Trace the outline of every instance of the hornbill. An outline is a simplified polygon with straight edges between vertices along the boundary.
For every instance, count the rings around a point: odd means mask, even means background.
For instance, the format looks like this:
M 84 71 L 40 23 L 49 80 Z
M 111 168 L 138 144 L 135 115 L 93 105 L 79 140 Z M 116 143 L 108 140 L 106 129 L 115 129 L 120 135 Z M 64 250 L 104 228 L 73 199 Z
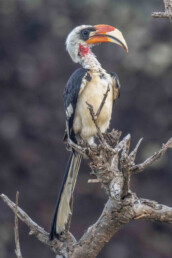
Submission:
M 91 50 L 93 45 L 106 42 L 110 42 L 118 44 L 128 52 L 128 48 L 122 33 L 114 27 L 107 25 L 97 25 L 93 26 L 89 25 L 83 25 L 77 27 L 71 31 L 66 40 L 66 48 L 73 61 L 81 64 L 82 68 L 77 69 L 70 77 L 66 85 L 64 93 L 64 102 L 66 114 L 66 138 L 70 138 L 75 143 L 77 143 L 78 136 L 90 144 L 94 143 L 94 136 L 96 135 L 97 131 L 96 127 L 89 112 L 87 103 L 91 104 L 95 113 L 96 113 L 100 106 L 108 86 L 110 89 L 100 113 L 97 119 L 97 124 L 101 131 L 104 132 L 108 129 L 110 123 L 112 111 L 113 101 L 118 97 L 120 85 L 118 77 L 115 73 L 108 73 L 101 65 Z M 63 182 L 57 203 L 51 229 L 50 236 L 51 241 L 55 237 L 59 238 L 60 236 L 64 234 L 66 229 L 71 212 L 72 198 L 77 176 L 81 161 L 81 155 L 73 150 L 70 156 L 67 166 Z

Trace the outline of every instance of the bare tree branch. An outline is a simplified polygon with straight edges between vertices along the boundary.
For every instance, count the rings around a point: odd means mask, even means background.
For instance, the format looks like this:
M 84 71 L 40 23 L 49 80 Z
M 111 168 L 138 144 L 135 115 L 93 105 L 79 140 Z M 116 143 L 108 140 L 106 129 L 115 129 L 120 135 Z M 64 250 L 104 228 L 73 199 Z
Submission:
M 98 109 L 96 113 L 95 113 L 92 105 L 90 105 L 87 101 L 86 103 L 88 107 L 90 114 L 95 125 L 97 130 L 97 135 L 101 143 L 107 145 L 107 144 L 99 127 L 97 121 L 99 115 L 105 103 L 106 99 L 108 95 L 108 93 L 110 90 L 109 84 L 102 100 Z
M 29 217 L 27 213 L 23 211 L 20 207 L 16 207 L 16 204 L 9 199 L 6 195 L 2 194 L 0 196 L 2 199 L 9 207 L 15 213 L 17 208 L 17 217 L 25 223 L 30 229 L 29 235 L 35 235 L 38 240 L 44 244 L 50 247 L 50 248 L 54 253 L 58 254 L 62 254 L 66 252 L 66 246 L 65 248 L 63 247 L 67 244 L 59 241 L 59 240 L 54 239 L 56 240 L 50 241 L 49 238 L 49 233 L 47 232 L 41 227 L 37 224 Z M 68 248 L 70 248 L 73 244 L 75 241 L 74 237 L 72 235 L 70 233 L 67 239 L 68 244 Z
M 103 99 L 96 113 L 96 119 L 97 119 L 103 107 L 107 97 L 108 93 L 110 90 L 109 83 L 108 86 L 103 98 Z
M 85 233 L 79 241 L 75 248 L 73 253 L 72 258 L 80 258 L 78 257 L 87 258 L 93 258 L 97 256 L 100 251 L 104 246 L 119 229 L 124 225 L 129 222 L 133 214 L 129 206 L 124 207 L 124 205 L 122 209 L 121 208 L 120 202 L 119 204 L 114 202 L 113 200 L 109 200 L 106 204 L 104 209 L 100 217 L 95 224 L 88 228 L 87 232 Z M 126 216 L 126 209 L 129 208 L 128 212 L 128 216 Z
M 92 105 L 90 105 L 87 101 L 86 103 L 90 112 L 90 114 L 95 125 L 98 133 L 99 138 L 102 142 L 103 144 L 104 140 L 104 139 L 99 127 L 97 123 L 97 117 L 95 113 L 94 112 Z M 104 105 L 105 100 L 104 99 L 104 103 L 102 99 L 102 103 L 101 103 L 99 108 L 98 111 L 102 105 Z
M 130 174 L 137 174 L 141 172 L 147 168 L 149 166 L 163 155 L 165 154 L 165 152 L 169 149 L 167 148 L 172 148 L 172 138 L 165 144 L 163 144 L 161 149 L 156 153 L 147 159 L 142 163 L 134 166 L 130 169 Z
M 104 209 L 100 217 L 95 224 L 92 225 L 76 244 L 73 245 L 73 249 L 71 248 L 69 253 L 69 249 L 65 248 L 61 242 L 61 249 L 57 251 L 60 246 L 59 245 L 57 249 L 57 243 L 52 242 L 53 250 L 51 246 L 51 248 L 55 253 L 59 254 L 55 257 L 61 258 L 59 257 L 86 258 L 93 258 L 97 256 L 97 255 L 104 246 L 119 229 L 127 223 L 132 220 L 144 219 L 148 219 L 165 222 L 172 223 L 172 208 L 164 205 L 159 204 L 154 201 L 144 199 L 140 199 L 133 193 L 116 203 L 111 197 L 106 204 Z M 11 201 L 7 198 L 7 202 L 11 205 Z M 48 241 L 43 243 L 49 245 Z M 35 223 L 31 226 L 35 227 Z M 28 219 L 32 222 L 31 218 Z M 45 239 L 47 236 L 46 232 Z M 38 239 L 42 242 L 44 241 Z
M 165 12 L 153 12 L 152 15 L 153 18 L 169 18 L 170 22 L 172 19 L 172 0 L 163 0 L 165 8 Z
M 143 199 L 139 199 L 135 194 L 131 194 L 131 195 L 125 198 L 121 203 L 117 203 L 110 199 L 106 204 L 102 214 L 95 224 L 90 227 L 87 231 L 82 237 L 76 246 L 73 253 L 72 258 L 77 258 L 81 257 L 84 258 L 89 257 L 87 258 L 92 258 L 96 257 L 99 252 L 102 248 L 111 238 L 119 229 L 131 220 L 144 219 L 148 219 L 165 222 L 172 223 L 172 208 L 164 205 L 159 204 L 154 201 L 147 200 Z
M 169 18 L 169 14 L 165 12 L 153 12 L 151 16 L 154 18 Z
M 161 204 L 158 204 L 157 202 L 145 199 L 141 199 L 136 202 L 135 203 L 133 208 L 135 213 L 135 215 L 134 219 L 148 219 L 155 220 L 163 222 L 172 223 L 172 208 Z
M 16 255 L 18 258 L 22 258 L 22 256 L 20 247 L 19 234 L 18 221 L 17 212 L 18 214 L 17 208 L 18 210 L 18 203 L 19 193 L 17 190 L 16 196 L 16 200 L 15 215 L 15 228 L 14 226 L 15 238 L 16 249 L 15 251 Z
M 135 164 L 135 160 L 138 149 L 142 139 L 140 139 L 133 151 L 130 152 L 130 145 L 131 137 L 129 134 L 120 141 L 120 132 L 113 130 L 112 132 L 102 135 L 105 144 L 102 144 L 100 139 L 98 146 L 91 146 L 87 144 L 83 144 L 78 146 L 83 156 L 87 156 L 87 160 L 92 171 L 91 173 L 95 178 L 89 180 L 89 183 L 100 183 L 108 196 L 108 200 L 102 213 L 98 219 L 83 235 L 77 242 L 70 232 L 65 239 L 49 241 L 49 234 L 44 229 L 39 226 L 20 208 L 3 194 L 1 194 L 1 197 L 17 216 L 20 219 L 31 229 L 30 233 L 36 236 L 38 240 L 45 244 L 56 254 L 56 258 L 81 258 L 92 258 L 96 257 L 103 247 L 120 228 L 132 220 L 145 219 L 172 223 L 172 208 L 159 204 L 154 201 L 138 198 L 136 194 L 131 192 L 130 185 L 130 176 L 139 173 L 145 169 L 164 154 L 168 148 L 172 148 L 172 138 L 165 144 L 162 147 L 159 151 L 140 164 Z M 90 104 L 90 113 L 93 110 Z
M 172 0 L 163 0 L 165 8 L 165 12 L 168 14 L 170 21 L 172 18 Z
M 138 142 L 136 146 L 132 152 L 130 153 L 129 157 L 131 162 L 134 162 L 135 160 L 138 149 L 143 139 L 142 137 Z

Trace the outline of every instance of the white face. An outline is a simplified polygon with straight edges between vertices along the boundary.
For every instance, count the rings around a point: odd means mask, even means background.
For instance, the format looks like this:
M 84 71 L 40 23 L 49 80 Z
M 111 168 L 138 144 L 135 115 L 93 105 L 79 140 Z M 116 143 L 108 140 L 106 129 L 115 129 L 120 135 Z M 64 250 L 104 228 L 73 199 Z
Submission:
M 66 40 L 66 48 L 73 61 L 76 63 L 80 62 L 80 56 L 78 54 L 79 44 L 81 44 L 88 47 L 87 43 L 83 40 L 80 37 L 80 31 L 85 28 L 92 28 L 92 26 L 90 25 L 83 25 L 75 28 L 71 31 Z

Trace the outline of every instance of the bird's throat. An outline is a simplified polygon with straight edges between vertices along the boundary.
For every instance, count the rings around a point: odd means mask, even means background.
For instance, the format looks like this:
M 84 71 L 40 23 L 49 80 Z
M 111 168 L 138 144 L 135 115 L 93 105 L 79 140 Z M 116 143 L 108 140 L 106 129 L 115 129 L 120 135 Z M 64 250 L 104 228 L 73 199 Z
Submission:
M 79 44 L 78 54 L 80 57 L 80 61 L 79 61 L 80 63 L 83 67 L 84 68 L 92 70 L 97 71 L 101 69 L 101 66 L 96 57 L 92 52 L 90 48 L 86 46 L 84 46 L 81 44 Z
M 79 44 L 79 51 L 78 52 L 81 57 L 86 57 L 84 56 L 88 54 L 90 50 L 89 47 L 85 47 L 81 44 Z

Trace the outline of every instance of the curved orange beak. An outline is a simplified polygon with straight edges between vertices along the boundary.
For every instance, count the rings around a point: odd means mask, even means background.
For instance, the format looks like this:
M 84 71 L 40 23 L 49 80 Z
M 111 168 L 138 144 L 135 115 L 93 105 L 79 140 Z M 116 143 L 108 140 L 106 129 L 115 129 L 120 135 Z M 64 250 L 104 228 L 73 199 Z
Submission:
M 95 30 L 90 33 L 90 38 L 85 42 L 88 44 L 94 44 L 107 42 L 111 42 L 120 45 L 127 53 L 128 51 L 128 47 L 126 42 L 122 34 L 119 30 L 112 26 L 102 24 L 100 25 L 96 25 L 94 26 Z

